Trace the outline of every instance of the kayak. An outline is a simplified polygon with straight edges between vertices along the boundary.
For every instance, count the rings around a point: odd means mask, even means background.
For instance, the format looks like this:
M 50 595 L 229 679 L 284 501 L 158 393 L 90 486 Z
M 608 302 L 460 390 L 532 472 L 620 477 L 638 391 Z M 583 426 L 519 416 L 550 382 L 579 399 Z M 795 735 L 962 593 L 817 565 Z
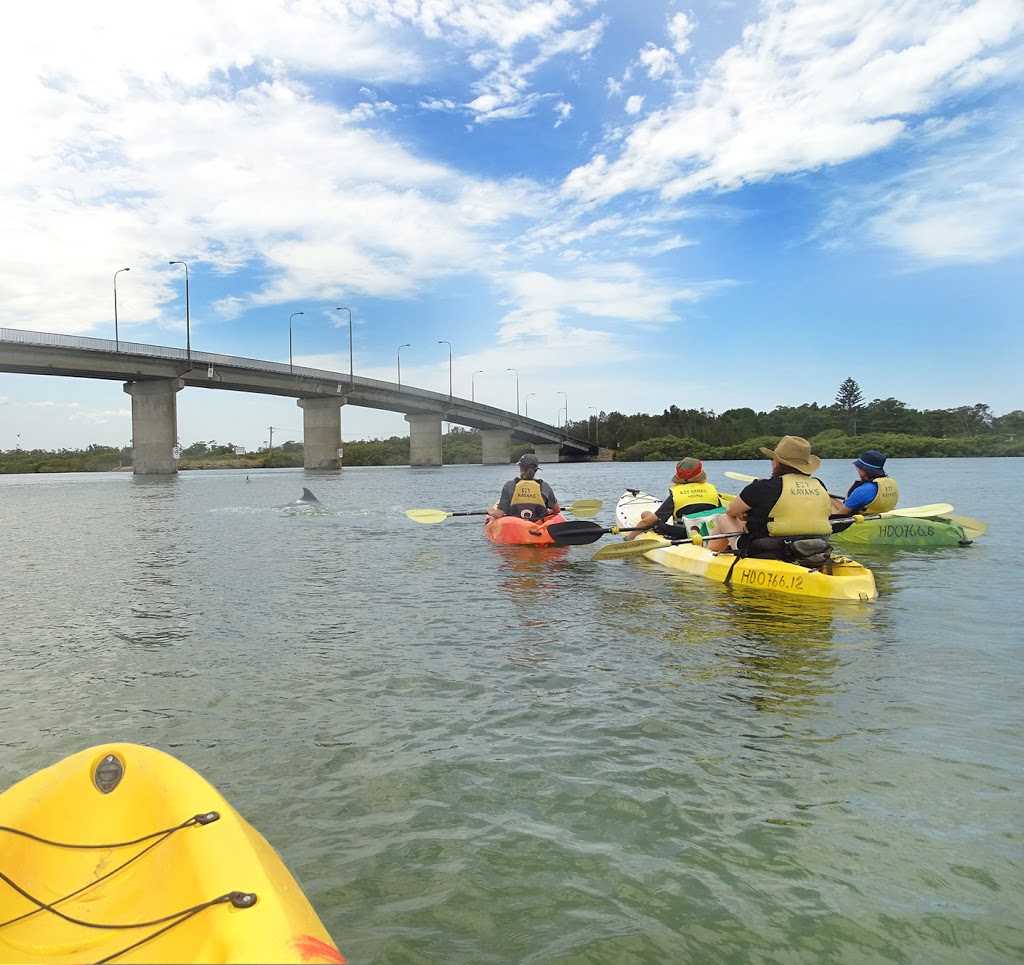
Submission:
M 504 516 L 496 519 L 489 517 L 484 525 L 485 536 L 492 542 L 509 545 L 554 546 L 556 541 L 548 534 L 548 527 L 555 523 L 563 523 L 567 521 L 564 515 L 557 513 L 540 521 L 526 520 L 516 516 Z
M 0 962 L 235 963 L 250 962 L 336 963 L 345 961 L 297 883 L 268 842 L 199 774 L 161 750 L 118 742 L 81 751 L 20 781 L 0 795 Z
M 833 534 L 832 541 L 843 546 L 866 545 L 887 545 L 911 548 L 924 547 L 968 546 L 972 541 L 967 536 L 962 526 L 953 520 L 942 517 L 916 518 L 903 517 L 889 517 L 880 519 L 869 519 L 852 524 Z
M 868 601 L 878 598 L 873 572 L 856 561 L 836 555 L 826 567 L 812 569 L 779 560 L 738 557 L 732 553 L 718 553 L 691 542 L 681 543 L 653 550 L 643 555 L 648 559 L 667 567 L 702 576 L 710 580 L 763 591 L 784 593 L 803 597 L 836 600 Z M 634 526 L 644 510 L 654 513 L 664 500 L 638 491 L 628 491 L 619 499 L 616 510 L 617 522 L 623 529 Z M 659 541 L 665 538 L 645 530 L 635 540 Z

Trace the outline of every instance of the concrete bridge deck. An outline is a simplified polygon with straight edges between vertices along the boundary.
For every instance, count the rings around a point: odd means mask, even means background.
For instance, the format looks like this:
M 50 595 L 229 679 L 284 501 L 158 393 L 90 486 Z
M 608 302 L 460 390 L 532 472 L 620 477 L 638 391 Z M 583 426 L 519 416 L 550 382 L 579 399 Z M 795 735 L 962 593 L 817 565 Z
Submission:
M 508 464 L 510 438 L 532 443 L 542 461 L 582 461 L 598 456 L 598 446 L 567 436 L 563 429 L 507 411 L 450 395 L 347 374 L 274 362 L 138 343 L 6 329 L 0 329 L 0 372 L 120 381 L 132 399 L 135 473 L 163 474 L 177 471 L 172 452 L 177 439 L 176 393 L 187 387 L 294 397 L 304 414 L 304 465 L 310 469 L 339 469 L 341 464 L 341 406 L 352 405 L 403 413 L 410 424 L 411 464 L 441 466 L 441 421 L 447 421 L 482 431 L 484 464 Z

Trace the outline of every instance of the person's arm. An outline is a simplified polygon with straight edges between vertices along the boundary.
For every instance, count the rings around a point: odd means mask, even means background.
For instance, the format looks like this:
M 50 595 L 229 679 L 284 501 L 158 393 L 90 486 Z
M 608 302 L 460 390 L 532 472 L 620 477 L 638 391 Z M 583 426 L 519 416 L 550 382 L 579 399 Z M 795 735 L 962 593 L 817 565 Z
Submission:
M 725 508 L 725 513 L 721 515 L 730 517 L 737 520 L 742 520 L 745 514 L 751 510 L 751 506 L 744 502 L 740 496 L 735 496 Z
M 515 479 L 504 485 L 496 506 L 491 508 L 488 512 L 491 517 L 496 519 L 507 515 L 509 510 L 512 493 L 514 489 Z
M 666 522 L 672 517 L 674 510 L 674 500 L 670 494 L 657 510 L 653 513 L 646 510 L 642 512 L 640 518 L 631 527 L 634 531 L 627 535 L 627 540 L 634 540 L 640 531 L 648 529 L 662 522 Z
M 844 500 L 840 500 L 836 497 L 832 496 L 832 513 L 838 515 L 851 515 L 860 511 L 876 498 L 879 486 L 874 481 L 857 486 Z
M 548 515 L 554 515 L 560 512 L 560 508 L 558 501 L 553 492 L 552 488 L 546 482 L 542 482 L 542 494 L 544 498 L 548 513 Z

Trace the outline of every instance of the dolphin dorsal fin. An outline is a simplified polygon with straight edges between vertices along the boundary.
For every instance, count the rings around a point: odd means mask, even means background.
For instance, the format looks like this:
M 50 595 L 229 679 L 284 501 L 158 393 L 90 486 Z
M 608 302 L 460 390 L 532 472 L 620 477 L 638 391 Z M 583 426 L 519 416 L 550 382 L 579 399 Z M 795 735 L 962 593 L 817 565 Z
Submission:
M 318 502 L 317 498 L 309 489 L 304 487 L 301 499 L 305 501 L 309 501 Z

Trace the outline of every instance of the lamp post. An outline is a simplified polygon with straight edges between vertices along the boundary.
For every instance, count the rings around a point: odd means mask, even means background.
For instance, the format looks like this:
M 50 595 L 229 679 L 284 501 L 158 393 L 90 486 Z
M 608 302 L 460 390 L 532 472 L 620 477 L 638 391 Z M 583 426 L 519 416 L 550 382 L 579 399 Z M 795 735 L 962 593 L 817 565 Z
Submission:
M 292 319 L 297 315 L 303 315 L 305 312 L 300 311 L 291 314 L 289 318 L 289 365 L 290 373 L 293 373 L 292 354 Z
M 339 307 L 335 310 L 344 310 L 348 312 L 349 318 L 349 338 L 350 360 L 350 383 L 354 383 L 353 372 L 353 335 L 352 326 L 353 326 L 351 309 L 344 307 Z
M 115 329 L 115 351 L 119 351 L 118 321 L 117 302 L 117 296 L 116 279 L 118 274 L 123 271 L 129 271 L 129 268 L 124 268 L 116 271 L 113 276 L 113 291 L 114 307 Z
M 535 392 L 531 392 L 526 394 L 524 402 L 525 411 L 525 415 L 528 419 L 528 401 L 530 397 L 536 394 Z
M 517 407 L 517 416 L 520 412 L 519 381 L 519 376 L 518 369 L 512 367 L 508 367 L 506 371 L 514 371 L 516 374 L 516 385 Z
M 453 399 L 452 370 L 452 347 L 450 342 L 443 340 L 439 340 L 437 344 L 446 344 L 449 348 L 449 401 L 451 406 Z
M 483 374 L 484 370 L 477 370 L 472 373 L 471 378 L 471 401 L 475 402 L 475 374 Z
M 595 428 L 595 445 L 599 445 L 599 418 L 598 413 L 594 406 L 588 406 L 588 409 L 594 412 Z M 588 421 L 588 442 L 589 440 L 589 419 Z
M 398 347 L 397 356 L 398 380 L 398 388 L 401 389 L 401 374 L 400 353 L 402 347 L 411 347 L 411 343 L 404 343 Z
M 563 426 L 567 426 L 568 419 L 567 416 L 567 394 L 563 391 L 560 390 L 556 393 L 564 397 L 565 403 L 564 407 L 565 415 L 564 419 Z
M 185 269 L 185 276 L 186 282 L 185 286 L 186 302 L 186 352 L 189 369 L 191 369 L 190 334 L 190 319 L 189 296 L 189 280 L 187 263 L 183 261 L 169 261 L 170 265 L 181 264 Z

